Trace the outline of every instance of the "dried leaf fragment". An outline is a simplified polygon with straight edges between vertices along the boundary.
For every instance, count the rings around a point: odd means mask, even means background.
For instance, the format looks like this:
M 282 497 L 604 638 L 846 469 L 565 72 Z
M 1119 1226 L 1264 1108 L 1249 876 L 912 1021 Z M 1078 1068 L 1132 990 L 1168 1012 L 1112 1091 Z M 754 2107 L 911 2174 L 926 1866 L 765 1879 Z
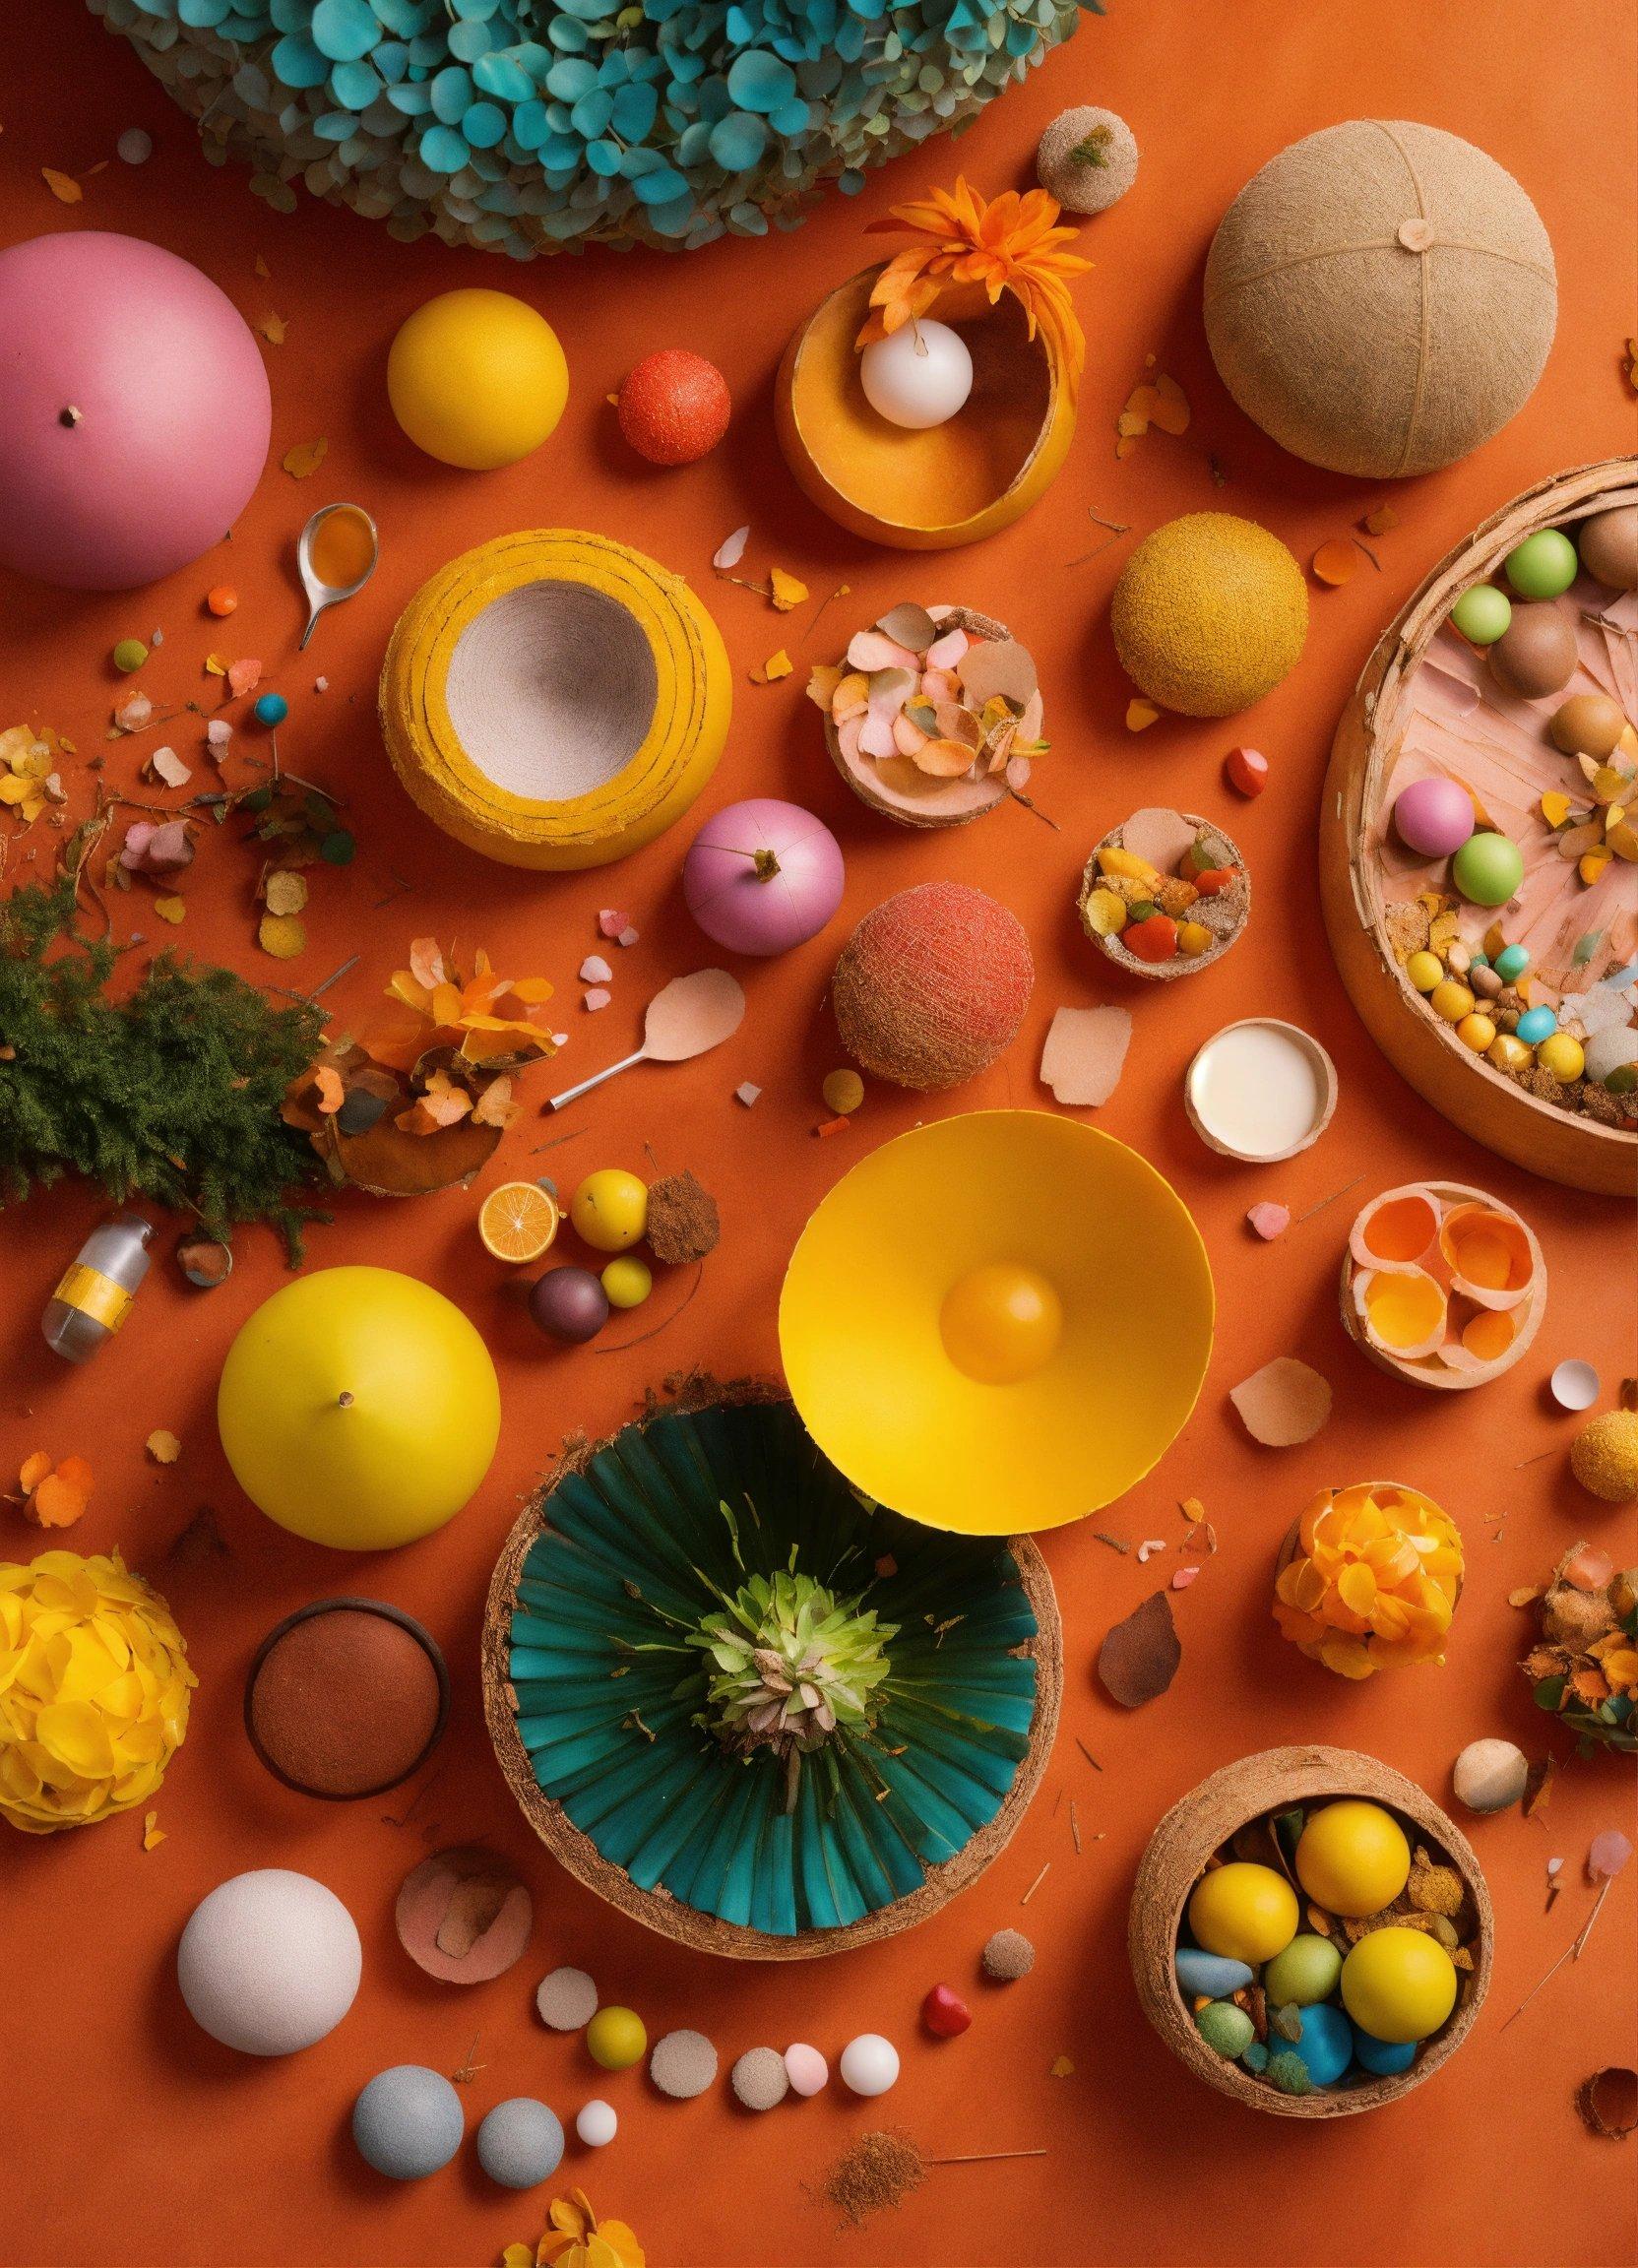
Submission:
M 1351 581 L 1356 569 L 1360 554 L 1353 539 L 1332 539 L 1321 544 L 1313 555 L 1310 568 L 1316 580 L 1330 587 L 1339 588 Z
M 181 1453 L 181 1442 L 174 1432 L 160 1428 L 150 1433 L 145 1444 L 148 1453 L 158 1465 L 166 1466 L 176 1463 Z
M 264 914 L 258 927 L 258 941 L 261 948 L 275 958 L 283 960 L 295 958 L 306 949 L 307 939 L 304 923 L 296 916 L 270 913 Z
M 810 595 L 808 586 L 796 577 L 777 567 L 771 567 L 769 573 L 770 600 L 776 610 L 784 612 L 791 611 L 806 600 Z
M 320 438 L 293 446 L 281 461 L 284 470 L 293 478 L 301 479 L 309 476 L 317 471 L 327 455 L 329 446 L 327 438 Z
M 166 1839 L 166 1833 L 158 1825 L 158 1811 L 150 1810 L 145 1814 L 142 1847 L 145 1853 L 152 1852 Z
M 77 204 L 83 200 L 84 192 L 81 183 L 72 176 L 52 167 L 41 166 L 41 176 L 52 195 L 60 202 L 66 205 Z
M 1168 1595 L 1164 1590 L 1151 1596 L 1105 1635 L 1097 1660 L 1098 1676 L 1112 1699 L 1123 1708 L 1135 1709 L 1160 1696 L 1168 1688 L 1180 1664 L 1181 1653 Z
M 1155 704 L 1141 697 L 1134 697 L 1128 703 L 1125 715 L 1125 722 L 1128 729 L 1135 732 L 1145 729 L 1159 720 L 1162 713 Z

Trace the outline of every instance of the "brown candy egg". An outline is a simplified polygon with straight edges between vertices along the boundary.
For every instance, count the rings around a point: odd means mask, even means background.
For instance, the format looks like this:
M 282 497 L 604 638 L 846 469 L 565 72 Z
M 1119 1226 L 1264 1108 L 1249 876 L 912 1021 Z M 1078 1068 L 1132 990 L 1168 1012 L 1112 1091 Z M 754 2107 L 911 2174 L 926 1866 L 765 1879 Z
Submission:
M 1627 593 L 1638 589 L 1638 505 L 1628 504 L 1600 513 L 1581 523 L 1574 533 L 1581 561 L 1586 572 L 1606 588 Z
M 1554 601 L 1515 605 L 1508 630 L 1489 650 L 1490 666 L 1503 687 L 1525 699 L 1542 699 L 1561 690 L 1573 673 L 1577 662 L 1577 640 L 1571 616 Z
M 1618 744 L 1627 722 L 1619 705 L 1606 694 L 1593 693 L 1573 696 L 1559 707 L 1549 722 L 1549 733 L 1555 747 L 1566 756 L 1585 755 L 1603 762 L 1612 754 Z

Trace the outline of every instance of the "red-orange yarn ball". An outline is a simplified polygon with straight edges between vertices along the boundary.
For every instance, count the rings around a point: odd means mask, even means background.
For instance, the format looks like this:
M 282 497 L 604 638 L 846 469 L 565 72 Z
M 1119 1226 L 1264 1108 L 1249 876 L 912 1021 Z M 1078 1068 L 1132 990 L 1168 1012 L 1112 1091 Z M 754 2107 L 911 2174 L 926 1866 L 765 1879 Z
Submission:
M 725 379 L 713 363 L 689 349 L 673 348 L 651 353 L 634 366 L 622 382 L 617 399 L 617 412 L 622 434 L 633 449 L 652 464 L 673 468 L 705 457 L 723 437 L 730 420 L 731 401 Z
M 1017 1034 L 1030 999 L 1035 973 L 1026 931 L 1014 914 L 983 892 L 956 882 L 938 881 L 898 893 L 864 917 L 841 953 L 833 981 L 833 1001 L 840 1035 L 847 1050 L 865 1072 L 916 1091 L 932 1092 L 956 1086 L 988 1067 Z

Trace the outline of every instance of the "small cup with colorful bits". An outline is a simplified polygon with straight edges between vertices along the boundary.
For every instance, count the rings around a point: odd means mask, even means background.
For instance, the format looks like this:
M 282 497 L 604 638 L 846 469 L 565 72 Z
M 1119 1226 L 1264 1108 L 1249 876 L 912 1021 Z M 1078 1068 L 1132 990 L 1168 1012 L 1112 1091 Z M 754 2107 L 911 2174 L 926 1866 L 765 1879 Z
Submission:
M 1134 813 L 1099 843 L 1085 868 L 1078 904 L 1082 926 L 1110 962 L 1142 978 L 1167 980 L 1198 972 L 1224 956 L 1242 933 L 1250 914 L 1250 872 L 1238 849 L 1221 828 L 1199 816 L 1151 806 Z
M 1464 2037 L 1488 1982 L 1490 1920 L 1488 1897 L 1473 1854 L 1451 1822 L 1418 1791 L 1367 1758 L 1309 1748 L 1268 1752 L 1216 1774 L 1161 1823 L 1139 1871 L 1131 1932 L 1135 1974 L 1151 2020 L 1197 2074 L 1255 2108 L 1290 2115 L 1321 2116 L 1373 2108 L 1418 2084 Z M 1391 1783 L 1404 1789 L 1405 1807 L 1356 1791 Z M 1277 1800 L 1222 1834 L 1246 1797 L 1265 1799 Z M 1349 1766 L 1330 1787 L 1320 1766 L 1327 1756 Z

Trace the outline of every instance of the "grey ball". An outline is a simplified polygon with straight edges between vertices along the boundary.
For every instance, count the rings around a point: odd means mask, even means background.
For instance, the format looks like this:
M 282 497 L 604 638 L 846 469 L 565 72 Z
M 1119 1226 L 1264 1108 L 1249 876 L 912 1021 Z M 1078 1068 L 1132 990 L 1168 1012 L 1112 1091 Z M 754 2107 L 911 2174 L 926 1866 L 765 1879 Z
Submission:
M 513 2098 L 496 2105 L 481 2121 L 476 2138 L 477 2156 L 485 2174 L 498 2184 L 513 2189 L 527 2189 L 545 2181 L 557 2169 L 564 2154 L 564 2131 L 558 2118 L 546 2105 L 533 2098 Z
M 444 2168 L 458 2152 L 464 2135 L 464 2112 L 457 2090 L 446 2077 L 426 2067 L 409 2064 L 384 2069 L 363 2088 L 354 2105 L 351 2124 L 354 2141 L 365 2161 L 380 2174 L 399 2180 L 417 2180 Z

